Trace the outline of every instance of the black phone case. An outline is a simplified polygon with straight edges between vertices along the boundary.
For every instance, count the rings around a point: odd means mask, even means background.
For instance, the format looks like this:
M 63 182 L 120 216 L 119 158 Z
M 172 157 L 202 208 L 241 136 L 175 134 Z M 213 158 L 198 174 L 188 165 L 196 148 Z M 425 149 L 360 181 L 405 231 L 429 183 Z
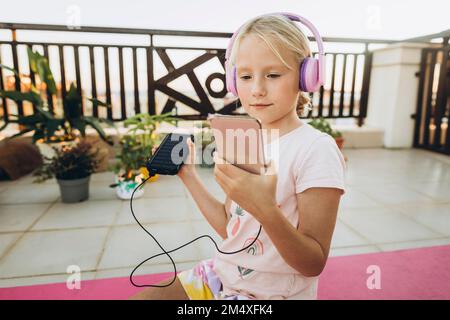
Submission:
M 169 133 L 163 140 L 153 156 L 148 159 L 146 166 L 148 170 L 151 175 L 159 174 L 164 175 L 176 175 L 185 161 L 188 155 L 189 151 L 187 140 L 189 136 L 194 143 L 194 136 L 189 134 Z M 177 156 L 182 158 L 182 161 L 179 163 L 174 163 L 171 156 L 173 149 L 177 146 L 180 150 Z M 180 146 L 180 142 L 182 145 Z

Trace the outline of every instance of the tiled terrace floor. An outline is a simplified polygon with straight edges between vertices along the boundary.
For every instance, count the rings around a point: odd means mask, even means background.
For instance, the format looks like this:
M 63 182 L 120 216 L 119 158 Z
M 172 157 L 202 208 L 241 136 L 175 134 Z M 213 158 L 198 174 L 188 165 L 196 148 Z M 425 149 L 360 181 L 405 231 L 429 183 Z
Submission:
M 118 200 L 109 185 L 113 179 L 112 173 L 106 172 L 93 175 L 90 187 L 90 200 L 76 204 L 64 204 L 60 203 L 58 187 L 55 180 L 40 184 L 32 183 L 33 178 L 28 176 L 16 181 L 0 183 L 0 287 L 67 281 L 67 266 L 76 264 L 81 268 L 83 280 L 129 275 L 135 266 L 147 257 L 160 252 L 152 239 L 136 224 L 131 215 L 128 201 Z M 450 157 L 413 149 L 398 150 L 376 149 L 345 149 L 344 154 L 348 157 L 347 192 L 342 199 L 332 244 L 331 256 L 385 251 L 450 244 Z M 158 182 L 147 184 L 144 196 L 135 202 L 135 211 L 140 220 L 157 238 L 166 249 L 173 248 L 207 232 L 219 241 L 212 228 L 208 225 L 178 177 L 161 176 Z M 179 270 L 192 267 L 198 260 L 212 256 L 216 247 L 207 239 L 203 239 L 173 254 Z M 172 267 L 167 257 L 162 256 L 145 264 L 137 274 L 171 271 Z M 225 196 L 213 177 L 212 169 L 199 168 L 199 172 L 206 186 L 219 200 L 224 201 Z

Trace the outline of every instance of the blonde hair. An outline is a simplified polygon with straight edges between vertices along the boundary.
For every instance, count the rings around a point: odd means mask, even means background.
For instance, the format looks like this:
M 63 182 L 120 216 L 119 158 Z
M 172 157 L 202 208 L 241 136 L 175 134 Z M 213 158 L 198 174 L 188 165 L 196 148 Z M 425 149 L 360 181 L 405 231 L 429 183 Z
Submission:
M 282 15 L 276 14 L 272 14 L 254 18 L 243 25 L 236 36 L 233 44 L 231 48 L 229 62 L 231 68 L 235 66 L 237 53 L 241 42 L 247 35 L 254 34 L 261 38 L 288 69 L 292 70 L 299 70 L 300 63 L 307 57 L 311 56 L 311 51 L 309 46 L 309 42 L 307 38 L 296 24 L 288 18 Z M 310 104 L 310 99 L 309 94 L 299 91 L 297 102 L 297 113 L 300 117 L 306 106 Z M 277 49 L 277 45 L 286 49 L 285 51 L 293 55 L 298 63 L 294 66 L 288 64 L 283 56 Z

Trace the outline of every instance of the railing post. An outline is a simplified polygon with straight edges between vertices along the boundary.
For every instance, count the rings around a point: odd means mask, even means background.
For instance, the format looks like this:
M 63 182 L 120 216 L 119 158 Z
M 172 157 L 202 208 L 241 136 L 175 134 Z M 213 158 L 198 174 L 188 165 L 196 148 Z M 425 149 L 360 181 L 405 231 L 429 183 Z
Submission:
M 445 110 L 447 103 L 448 92 L 447 91 L 447 83 L 446 83 L 448 75 L 447 75 L 449 48 L 450 50 L 448 42 L 449 38 L 444 36 L 443 40 L 442 59 L 440 65 L 440 70 L 439 75 L 438 86 L 436 96 L 436 100 L 434 116 L 435 131 L 434 135 L 433 148 L 438 149 L 445 147 L 441 145 L 441 126 L 442 120 L 445 115 Z M 446 142 L 447 152 L 450 153 L 448 149 L 449 142 L 448 141 L 448 126 L 447 129 L 447 137 Z
M 62 101 L 64 101 L 64 98 L 66 95 L 67 90 L 66 85 L 65 67 L 64 52 L 64 47 L 63 45 L 59 45 L 58 47 L 59 55 L 60 72 L 61 80 L 61 89 Z
M 3 117 L 5 124 L 3 125 L 6 125 L 9 121 L 9 114 L 7 106 L 6 98 L 1 98 L 2 105 L 3 111 Z M 4 90 L 5 89 L 3 81 L 3 70 L 4 69 L 0 68 L 0 90 Z M 0 65 L 2 62 L 1 57 L 1 53 L 0 56 Z M 1 44 L 0 46 L 0 53 L 1 51 Z
M 18 59 L 17 48 L 16 30 L 15 29 L 11 29 L 12 35 L 12 51 L 13 65 L 15 70 L 17 70 L 17 74 L 15 74 L 15 89 L 20 92 L 21 90 L 21 83 L 19 74 L 20 74 Z M 22 116 L 24 114 L 23 109 L 23 104 L 20 100 L 17 104 L 18 111 L 18 115 Z
M 370 80 L 372 65 L 372 60 L 373 54 L 368 49 L 368 43 L 365 43 L 365 47 L 364 56 L 365 56 L 364 65 L 363 79 L 361 91 L 360 104 L 359 113 L 358 117 L 357 124 L 360 128 L 364 123 L 364 119 L 366 118 L 367 114 L 368 97 L 369 93 Z
M 423 97 L 425 89 L 426 68 L 428 52 L 425 48 L 421 50 L 420 71 L 416 74 L 419 78 L 418 91 L 418 95 L 416 111 L 414 115 L 415 124 L 414 133 L 413 143 L 413 147 L 418 147 L 420 144 L 420 135 L 422 119 L 422 113 Z
M 138 70 L 137 65 L 138 61 L 137 60 L 137 50 L 136 48 L 132 48 L 133 70 L 134 94 L 134 102 L 135 104 L 134 109 L 135 115 L 140 113 L 141 111 L 140 107 L 139 88 Z
M 447 53 L 444 56 L 444 60 L 446 65 L 446 69 L 444 69 L 446 74 L 447 75 L 445 80 L 446 82 L 446 92 L 447 98 L 448 100 L 448 95 L 450 91 L 450 59 L 449 54 L 450 50 L 449 37 L 444 37 L 443 42 L 444 47 L 445 46 L 446 50 L 443 51 Z M 449 153 L 450 155 L 450 127 L 448 119 L 447 122 L 447 133 L 445 145 L 445 149 L 448 155 Z
M 31 63 L 32 62 L 28 61 L 29 69 L 29 73 L 31 84 L 32 86 L 36 86 L 36 76 L 31 67 Z M 36 114 L 36 107 L 35 103 L 32 104 L 33 108 L 33 114 Z M 31 45 L 27 46 L 31 51 L 33 50 L 33 46 Z
M 75 69 L 76 79 L 76 85 L 78 94 L 81 98 L 81 104 L 82 114 L 86 116 L 86 112 L 84 103 L 82 87 L 81 83 L 81 75 L 79 57 L 79 47 L 80 46 L 77 45 L 73 46 L 74 50 Z
M 109 106 L 107 109 L 107 116 L 108 120 L 113 120 L 112 113 L 112 106 L 111 89 L 111 84 L 109 72 L 109 51 L 108 46 L 103 46 L 104 58 L 105 77 L 106 89 L 106 99 L 107 103 Z
M 149 115 L 155 115 L 156 113 L 155 98 L 155 92 L 154 75 L 153 68 L 154 70 L 153 51 L 153 36 L 154 35 L 150 34 L 150 45 L 147 49 L 147 87 L 148 93 L 147 91 L 148 103 L 148 111 Z
M 125 97 L 126 93 L 125 88 L 124 71 L 123 62 L 123 51 L 124 47 L 118 47 L 119 67 L 119 76 L 120 90 L 121 94 L 120 95 L 121 115 L 120 120 L 126 120 L 127 118 L 126 101 Z
M 48 87 L 47 85 L 46 87 L 47 101 L 49 109 L 51 113 L 55 114 L 54 106 L 53 101 L 53 96 Z M 47 60 L 49 65 L 50 65 L 50 61 L 48 49 L 48 45 L 45 45 L 43 46 L 44 50 L 44 56 Z M 41 82 L 45 80 L 43 79 L 41 79 Z
M 89 46 L 89 56 L 90 62 L 91 82 L 91 87 L 92 97 L 93 99 L 97 99 L 97 91 L 95 63 L 94 48 L 93 46 Z M 94 117 L 98 117 L 98 108 L 97 104 L 93 103 L 93 115 Z

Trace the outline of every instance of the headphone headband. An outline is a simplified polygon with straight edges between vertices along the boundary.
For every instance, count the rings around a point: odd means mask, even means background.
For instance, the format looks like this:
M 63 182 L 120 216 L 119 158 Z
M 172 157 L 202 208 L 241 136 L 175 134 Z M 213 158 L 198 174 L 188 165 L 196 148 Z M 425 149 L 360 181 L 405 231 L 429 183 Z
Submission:
M 319 55 L 324 55 L 323 42 L 321 37 L 318 31 L 315 27 L 310 21 L 305 18 L 295 14 L 289 13 L 278 13 L 286 17 L 293 21 L 296 21 L 301 23 L 304 25 L 311 31 L 315 38 L 318 46 Z
M 316 61 L 316 73 L 315 80 L 310 84 L 304 82 L 299 86 L 305 89 L 307 88 L 313 91 L 317 90 L 325 81 L 325 57 L 322 39 L 318 31 L 315 27 L 310 21 L 303 17 L 296 14 L 285 12 L 274 13 L 261 15 L 256 18 L 272 15 L 281 15 L 293 21 L 299 22 L 305 26 L 311 31 L 315 38 L 316 42 L 318 46 L 318 52 L 319 56 L 318 59 L 312 58 L 305 58 L 305 60 L 309 60 L 309 65 L 313 65 L 313 61 Z M 230 58 L 232 48 L 236 37 L 242 27 L 242 25 L 232 36 L 227 47 L 225 55 L 226 62 L 227 66 L 229 63 L 228 59 Z M 309 70 L 305 70 L 303 74 L 301 71 L 302 78 L 308 78 L 306 79 L 301 79 L 301 81 L 306 81 L 314 76 Z M 236 95 L 236 89 L 237 88 L 233 87 L 232 92 Z M 228 86 L 232 86 L 231 80 Z M 230 78 L 236 75 L 231 75 Z M 233 67 L 233 73 L 235 70 Z

